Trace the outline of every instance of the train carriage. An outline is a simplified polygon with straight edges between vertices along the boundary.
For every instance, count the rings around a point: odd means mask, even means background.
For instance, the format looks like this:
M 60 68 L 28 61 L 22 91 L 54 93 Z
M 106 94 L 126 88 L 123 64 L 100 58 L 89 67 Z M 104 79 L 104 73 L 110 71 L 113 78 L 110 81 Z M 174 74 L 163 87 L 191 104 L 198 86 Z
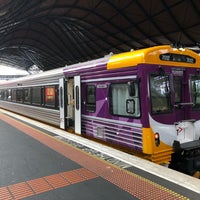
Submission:
M 59 85 L 59 80 L 63 75 L 63 67 L 58 69 L 50 70 L 49 71 L 20 78 L 8 81 L 0 82 L 0 107 L 30 117 L 54 125 L 59 126 L 60 122 L 59 99 L 59 93 L 58 89 Z
M 102 140 L 106 142 L 118 145 L 142 154 L 147 158 L 157 163 L 171 163 L 172 168 L 179 168 L 181 164 L 186 165 L 183 169 L 177 169 L 188 174 L 193 174 L 197 171 L 200 171 L 200 68 L 200 59 L 199 55 L 188 49 L 176 49 L 168 45 L 164 45 L 113 55 L 108 55 L 103 58 L 67 66 L 56 71 L 52 70 L 50 74 L 44 71 L 43 79 L 48 81 L 40 83 L 41 79 L 41 75 L 35 76 L 35 84 L 26 85 L 28 78 L 23 78 L 26 80 L 23 85 L 17 84 L 21 79 L 14 80 L 12 85 L 8 82 L 0 85 L 0 106 L 4 108 L 10 109 L 14 107 L 18 107 L 15 112 L 22 110 L 24 105 L 28 116 L 27 108 L 45 110 L 46 115 L 50 114 L 47 121 L 60 126 L 60 128 L 73 132 Z M 41 104 L 36 106 L 31 100 L 28 105 L 25 99 L 25 90 L 30 89 L 30 99 L 34 98 L 34 94 L 31 93 L 37 85 L 41 87 L 41 95 L 43 99 Z M 23 89 L 24 91 L 21 102 L 12 100 L 12 94 L 10 99 L 5 97 L 5 92 Z M 49 106 L 45 102 L 53 98 L 53 107 Z M 38 115 L 40 119 L 45 121 L 45 116 Z M 54 83 L 49 84 L 50 79 L 53 76 Z M 51 117 L 51 114 L 56 112 L 55 119 Z M 182 153 L 174 154 L 176 149 Z
M 174 49 L 173 47 L 166 45 L 128 52 L 120 54 L 112 55 L 103 59 L 77 65 L 73 66 L 67 66 L 64 70 L 66 80 L 72 81 L 74 77 L 80 79 L 74 86 L 74 96 L 81 99 L 72 101 L 72 105 L 68 104 L 66 110 L 67 124 L 73 124 L 76 132 L 101 139 L 107 142 L 118 144 L 142 153 L 151 160 L 157 163 L 169 163 L 174 150 L 173 145 L 178 143 L 179 145 L 193 141 L 196 141 L 199 150 L 200 124 L 199 118 L 200 114 L 200 100 L 199 96 L 200 78 L 199 72 L 200 60 L 199 55 L 192 51 L 187 49 Z M 68 114 L 74 107 L 74 116 Z M 75 124 L 78 117 L 79 119 L 78 125 Z M 195 161 L 199 168 L 199 161 Z M 194 146 L 193 142 L 188 146 Z M 71 99 L 71 94 L 67 96 Z

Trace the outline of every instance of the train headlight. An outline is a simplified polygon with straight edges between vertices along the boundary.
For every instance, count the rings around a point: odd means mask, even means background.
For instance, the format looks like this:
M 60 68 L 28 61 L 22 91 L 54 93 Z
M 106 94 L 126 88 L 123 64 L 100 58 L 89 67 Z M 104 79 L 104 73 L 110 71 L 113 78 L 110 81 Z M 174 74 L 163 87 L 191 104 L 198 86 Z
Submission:
M 159 133 L 155 133 L 154 135 L 155 141 L 155 145 L 158 146 L 160 145 L 160 138 Z

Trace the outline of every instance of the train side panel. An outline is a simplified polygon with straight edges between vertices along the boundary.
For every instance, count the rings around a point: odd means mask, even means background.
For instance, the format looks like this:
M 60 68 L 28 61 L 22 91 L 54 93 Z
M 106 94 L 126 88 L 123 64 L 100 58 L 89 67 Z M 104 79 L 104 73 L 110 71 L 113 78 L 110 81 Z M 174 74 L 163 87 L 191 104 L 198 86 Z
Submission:
M 140 86 L 138 76 L 138 71 L 137 67 L 131 67 L 123 70 L 119 69 L 107 71 L 107 63 L 103 64 L 97 64 L 93 69 L 89 68 L 79 69 L 78 73 L 81 77 L 81 94 L 82 110 L 81 123 L 82 125 L 81 130 L 82 134 L 92 137 L 100 139 L 110 143 L 116 144 L 132 149 L 142 152 L 143 148 L 142 139 L 142 126 L 141 117 L 139 89 Z M 113 113 L 112 107 L 117 105 L 112 105 L 112 95 L 119 100 L 122 101 L 120 105 L 130 104 L 130 107 L 134 104 L 131 103 L 137 104 L 137 109 L 133 111 L 130 109 L 130 113 L 127 113 L 124 109 L 116 108 L 120 111 L 114 111 Z M 137 86 L 135 84 L 137 95 L 133 96 L 129 95 L 128 92 L 129 84 L 135 83 Z M 71 72 L 66 69 L 65 71 L 66 79 L 75 76 L 77 73 Z M 111 94 L 112 89 L 113 87 L 113 94 Z M 117 97 L 117 91 L 118 90 L 119 94 Z M 127 95 L 126 99 L 123 95 Z
M 8 81 L 2 82 L 0 88 L 1 95 L 0 96 L 0 107 L 20 114 L 41 121 L 57 126 L 61 125 L 60 124 L 60 115 L 58 99 L 58 94 L 59 96 L 58 90 L 59 80 L 63 75 L 63 68 L 52 70 L 38 74 L 28 76 Z M 31 98 L 30 93 L 33 93 Z M 40 92 L 39 97 L 37 94 Z M 21 92 L 17 94 L 17 92 Z M 34 94 L 33 92 L 34 89 Z
M 59 110 L 55 109 L 50 109 L 37 106 L 26 105 L 24 104 L 16 103 L 5 101 L 0 101 L 1 108 L 12 111 L 31 118 L 41 121 L 57 126 L 61 125 L 60 124 L 60 118 L 59 120 L 60 115 Z

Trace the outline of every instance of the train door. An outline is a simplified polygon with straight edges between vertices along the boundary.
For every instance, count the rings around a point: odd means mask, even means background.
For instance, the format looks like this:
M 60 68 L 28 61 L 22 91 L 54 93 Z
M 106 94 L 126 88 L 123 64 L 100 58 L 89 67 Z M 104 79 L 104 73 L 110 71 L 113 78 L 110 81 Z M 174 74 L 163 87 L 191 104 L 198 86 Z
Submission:
M 80 76 L 75 76 L 74 79 L 74 92 L 75 96 L 74 94 L 75 99 L 74 99 L 75 104 L 74 108 L 75 116 L 75 133 L 81 134 L 81 85 Z
M 65 82 L 65 78 L 61 78 L 60 80 L 59 78 L 59 101 L 60 117 L 60 127 L 61 129 L 65 129 L 66 127 L 65 121 L 66 115 L 65 97 L 65 91 L 66 89 L 65 84 L 66 86 Z
M 172 78 L 173 82 L 172 83 L 173 87 L 172 88 L 172 95 L 173 93 L 172 100 L 172 104 L 174 112 L 174 120 L 177 121 L 183 120 L 187 119 L 187 115 L 186 108 L 187 107 L 183 106 L 186 101 L 187 101 L 184 97 L 186 96 L 184 95 L 187 91 L 186 85 L 184 83 L 186 82 L 185 73 L 184 71 L 173 71 L 172 74 Z
M 164 68 L 158 73 L 156 72 L 150 73 L 150 86 L 151 108 L 151 112 L 153 119 L 162 124 L 174 124 L 177 137 L 177 140 L 181 143 L 193 140 L 194 138 L 194 124 L 189 113 L 192 108 L 192 104 L 190 101 L 188 80 L 189 74 L 186 70 L 182 69 L 173 69 L 173 71 L 169 68 Z
M 194 140 L 195 134 L 194 120 L 193 119 L 192 120 L 190 115 L 193 104 L 191 101 L 189 93 L 189 87 L 190 89 L 188 78 L 188 70 L 182 70 L 177 71 L 173 71 L 173 75 L 174 95 L 174 100 L 173 104 L 175 116 L 176 116 L 175 120 L 175 124 L 177 133 L 177 140 L 181 142 L 185 142 Z
M 66 100 L 67 104 L 66 117 L 66 122 L 65 120 L 66 125 L 66 129 L 71 132 L 74 132 L 74 92 L 73 87 L 74 89 L 74 79 L 72 78 L 68 78 L 66 84 Z
M 65 125 L 67 130 L 71 132 L 75 132 L 76 133 L 81 134 L 81 97 L 80 80 L 80 76 L 76 76 L 71 78 L 71 77 L 67 79 L 66 88 L 66 94 L 67 104 Z

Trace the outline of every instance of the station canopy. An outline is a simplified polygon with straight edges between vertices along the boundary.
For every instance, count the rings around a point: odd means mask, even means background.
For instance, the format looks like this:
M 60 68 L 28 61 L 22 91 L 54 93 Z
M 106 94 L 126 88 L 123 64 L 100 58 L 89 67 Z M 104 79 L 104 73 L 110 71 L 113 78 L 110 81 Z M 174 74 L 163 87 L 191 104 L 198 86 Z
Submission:
M 31 67 L 35 66 L 44 71 L 57 68 L 76 63 L 99 58 L 111 53 L 116 53 L 158 45 L 167 44 L 175 44 L 183 45 L 199 52 L 200 40 L 200 0 L 29 0 L 0 0 L 0 63 L 17 68 L 23 69 L 28 71 Z

